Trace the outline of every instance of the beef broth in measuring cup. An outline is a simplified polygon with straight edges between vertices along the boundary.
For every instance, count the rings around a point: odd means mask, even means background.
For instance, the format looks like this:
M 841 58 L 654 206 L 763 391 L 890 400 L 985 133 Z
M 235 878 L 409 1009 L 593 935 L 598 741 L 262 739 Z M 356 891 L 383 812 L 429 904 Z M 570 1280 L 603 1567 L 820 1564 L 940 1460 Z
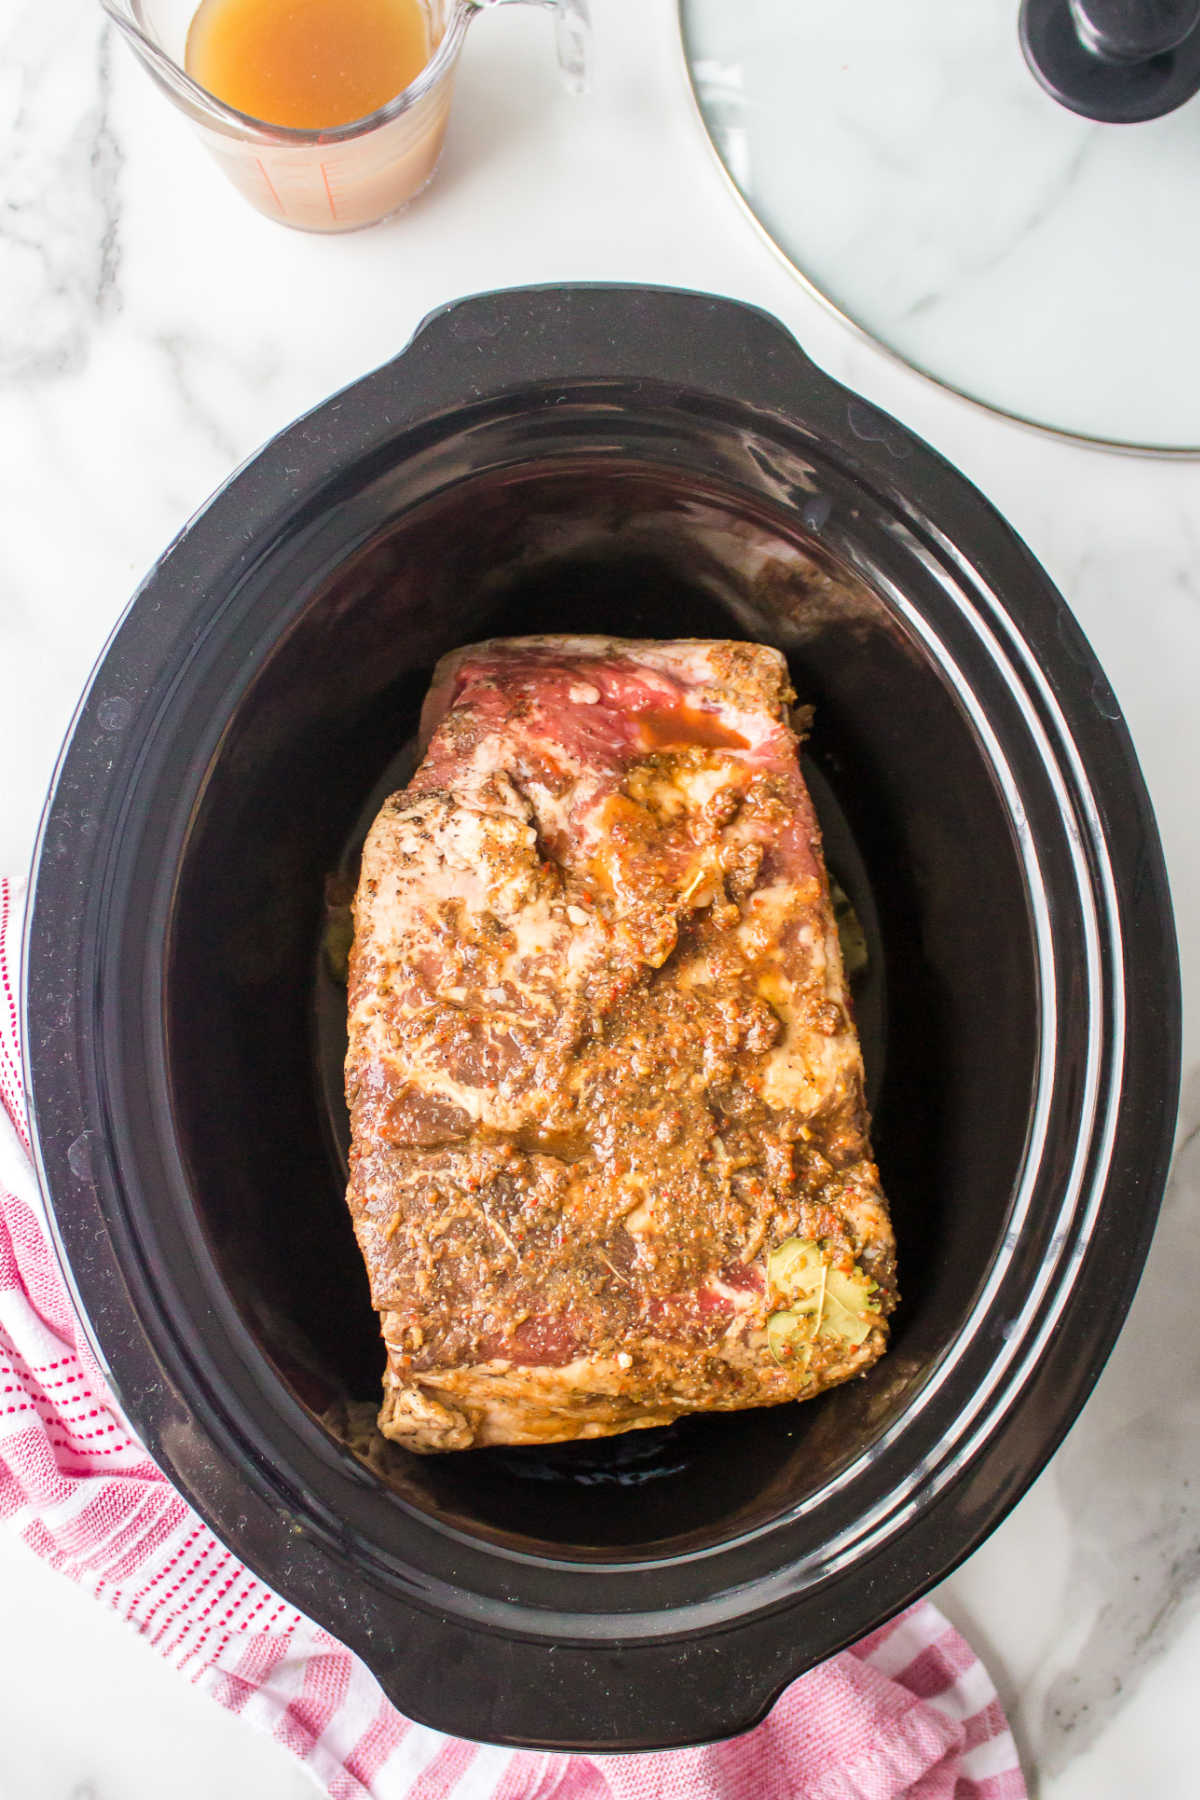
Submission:
M 363 119 L 403 92 L 425 67 L 432 50 L 430 20 L 419 0 L 201 0 L 188 31 L 185 54 L 186 72 L 213 96 L 239 111 L 273 125 L 321 131 Z
M 207 148 L 242 194 L 265 215 L 297 228 L 332 233 L 371 224 L 402 208 L 428 183 L 436 167 L 446 129 L 456 66 L 469 23 L 480 10 L 508 0 L 199 0 L 100 0 L 158 84 L 197 127 Z M 528 0 L 555 11 L 560 65 L 570 87 L 582 91 L 588 25 L 587 0 Z

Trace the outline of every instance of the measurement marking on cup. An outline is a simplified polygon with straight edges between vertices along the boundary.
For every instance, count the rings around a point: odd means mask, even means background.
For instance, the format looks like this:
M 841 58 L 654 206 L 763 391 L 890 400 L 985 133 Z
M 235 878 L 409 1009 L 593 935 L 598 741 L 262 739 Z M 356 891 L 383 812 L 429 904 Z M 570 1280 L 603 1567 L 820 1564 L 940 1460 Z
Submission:
M 331 216 L 336 220 L 337 214 L 326 165 L 322 162 L 320 167 L 328 200 Z
M 286 216 L 284 207 L 261 158 L 255 158 L 259 170 L 275 204 L 281 216 Z

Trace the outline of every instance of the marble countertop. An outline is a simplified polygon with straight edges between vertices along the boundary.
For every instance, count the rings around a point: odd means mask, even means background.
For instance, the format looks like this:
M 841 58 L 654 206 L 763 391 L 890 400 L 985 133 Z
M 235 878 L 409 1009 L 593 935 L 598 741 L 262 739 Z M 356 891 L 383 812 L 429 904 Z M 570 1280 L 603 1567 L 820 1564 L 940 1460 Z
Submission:
M 261 219 L 230 189 L 105 25 L 95 0 L 11 0 L 0 18 L 0 200 L 0 656 L 5 704 L 0 720 L 0 868 L 22 871 L 55 755 L 87 672 L 142 573 L 206 495 L 263 440 L 331 391 L 398 351 L 427 309 L 465 292 L 526 282 L 600 278 L 660 282 L 725 292 L 773 310 L 825 368 L 902 418 L 966 472 L 1015 524 L 1067 596 L 1109 674 L 1134 735 L 1161 825 L 1174 889 L 1188 1000 L 1200 999 L 1200 849 L 1195 792 L 1200 759 L 1200 467 L 1080 449 L 1002 421 L 934 387 L 851 334 L 802 290 L 744 219 L 707 149 L 683 74 L 673 0 L 597 0 L 594 92 L 575 100 L 558 88 L 548 21 L 537 10 L 507 9 L 472 26 L 442 168 L 429 192 L 400 220 L 348 238 L 302 237 Z M 1200 1413 L 1200 1074 L 1195 1006 L 1188 1021 L 1179 1155 L 1156 1243 L 1126 1331 L 1079 1423 L 1023 1503 L 937 1595 L 991 1665 L 1039 1800 L 1185 1800 L 1197 1792 L 1188 1727 L 1200 1678 Z M 115 1620 L 0 1534 L 0 1800 L 148 1800 L 169 1790 L 173 1799 L 288 1800 L 316 1790 L 287 1754 L 191 1691 Z M 978 330 L 1003 330 L 981 299 Z

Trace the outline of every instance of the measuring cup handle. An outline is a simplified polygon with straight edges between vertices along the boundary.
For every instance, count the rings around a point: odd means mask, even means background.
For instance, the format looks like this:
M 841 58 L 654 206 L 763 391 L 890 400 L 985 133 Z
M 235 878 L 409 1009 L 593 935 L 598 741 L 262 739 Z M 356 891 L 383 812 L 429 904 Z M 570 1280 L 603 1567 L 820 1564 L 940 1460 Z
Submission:
M 591 21 L 588 0 L 473 0 L 474 5 L 481 9 L 507 4 L 538 4 L 554 12 L 558 63 L 565 85 L 572 94 L 582 94 L 588 90 L 591 36 Z

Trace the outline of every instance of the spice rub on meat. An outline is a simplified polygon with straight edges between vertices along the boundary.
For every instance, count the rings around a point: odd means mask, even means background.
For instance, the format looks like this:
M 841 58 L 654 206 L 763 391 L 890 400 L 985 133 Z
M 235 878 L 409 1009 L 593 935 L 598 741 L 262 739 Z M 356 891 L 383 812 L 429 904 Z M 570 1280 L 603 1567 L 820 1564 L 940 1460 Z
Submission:
M 882 1353 L 896 1290 L 893 1235 L 868 1140 L 862 1069 L 815 818 L 798 763 L 786 664 L 771 648 L 735 641 L 634 641 L 569 636 L 496 640 L 453 653 L 438 666 L 422 717 L 423 760 L 408 787 L 388 798 L 368 835 L 354 908 L 346 1085 L 352 1124 L 350 1207 L 388 1351 L 380 1429 L 418 1452 L 591 1437 L 662 1424 L 691 1411 L 744 1408 L 806 1397 L 864 1370 Z

